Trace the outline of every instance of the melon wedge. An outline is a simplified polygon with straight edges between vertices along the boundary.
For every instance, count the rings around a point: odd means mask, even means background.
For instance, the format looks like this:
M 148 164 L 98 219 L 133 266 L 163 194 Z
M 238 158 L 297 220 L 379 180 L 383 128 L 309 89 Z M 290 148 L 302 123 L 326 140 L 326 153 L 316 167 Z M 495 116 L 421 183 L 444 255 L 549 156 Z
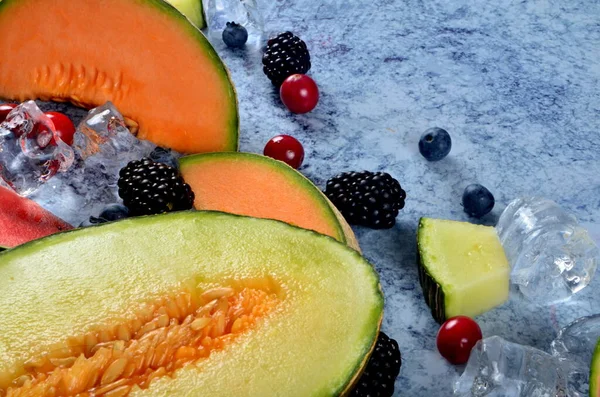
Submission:
M 40 238 L 56 233 L 72 229 L 72 226 L 41 207 L 33 201 L 20 196 L 11 190 L 7 188 L 0 186 L 0 251 L 4 248 L 14 247 L 32 240 Z
M 166 0 L 175 7 L 191 21 L 197 28 L 202 29 L 206 26 L 206 19 L 202 2 L 202 0 Z
M 501 244 L 494 228 L 465 222 L 428 218 L 420 218 L 417 234 L 419 278 L 425 300 L 435 320 L 441 323 L 447 319 L 459 315 L 474 317 L 504 303 L 508 299 L 510 267 Z
M 194 207 L 199 210 L 214 210 L 261 218 L 275 219 L 330 236 L 358 250 L 358 243 L 350 227 L 342 216 L 321 191 L 304 176 L 286 164 L 268 157 L 249 153 L 211 153 L 180 158 L 180 168 L 183 177 L 195 193 Z
M 159 0 L 4 0 L 0 4 L 0 52 L 6 55 L 0 63 L 0 97 L 12 100 L 38 99 L 70 102 L 89 109 L 111 100 L 127 119 L 130 127 L 140 138 L 185 153 L 237 150 L 238 120 L 236 95 L 227 70 L 206 38 L 188 19 L 167 2 Z
M 383 310 L 383 299 L 377 276 L 372 266 L 355 251 L 328 237 L 276 221 L 235 216 L 216 212 L 188 211 L 164 215 L 136 218 L 68 232 L 32 242 L 0 254 L 0 324 L 5 324 L 0 341 L 0 395 L 14 395 L 43 395 L 42 391 L 54 387 L 57 395 L 73 396 L 80 392 L 100 394 L 142 396 L 298 396 L 337 395 L 348 390 L 362 369 L 377 338 Z
M 600 338 L 597 343 L 594 351 L 590 370 L 590 374 L 589 389 L 590 397 L 600 397 Z

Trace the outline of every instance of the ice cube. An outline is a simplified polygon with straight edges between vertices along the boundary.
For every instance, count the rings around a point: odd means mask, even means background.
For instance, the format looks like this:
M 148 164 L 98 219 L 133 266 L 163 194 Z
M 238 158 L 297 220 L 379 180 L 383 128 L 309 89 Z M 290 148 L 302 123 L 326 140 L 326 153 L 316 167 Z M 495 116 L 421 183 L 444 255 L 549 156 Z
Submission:
M 73 150 L 58 137 L 53 123 L 38 107 L 34 101 L 27 101 L 18 106 L 10 112 L 5 121 L 0 124 L 0 180 L 21 195 L 29 195 L 59 172 L 63 172 L 69 169 L 74 160 Z
M 539 304 L 546 305 L 565 300 L 581 290 L 590 283 L 597 267 L 600 251 L 586 230 L 578 224 L 577 219 L 552 201 L 537 197 L 529 197 L 513 200 L 502 214 L 496 227 L 499 237 L 511 266 L 511 283 L 516 284 L 525 297 Z
M 563 362 L 571 362 L 571 370 L 568 375 L 570 383 L 579 395 L 584 396 L 588 396 L 589 371 L 594 349 L 600 337 L 600 314 L 584 317 L 577 320 L 560 331 L 557 337 L 551 344 L 551 351 L 553 355 Z
M 235 22 L 244 26 L 248 32 L 248 37 L 247 46 L 256 49 L 261 49 L 265 41 L 264 26 L 264 22 L 262 14 L 262 5 L 259 0 L 203 0 L 207 18 L 208 36 L 213 44 L 218 45 L 222 45 L 222 33 L 226 26 L 227 22 Z
M 509 342 L 498 336 L 492 336 L 479 341 L 473 349 L 468 362 L 463 373 L 454 385 L 454 395 L 478 397 L 486 396 L 493 397 L 507 396 L 532 397 L 556 397 L 571 396 L 567 387 L 567 371 L 558 358 L 540 350 L 531 347 Z
M 157 146 L 149 142 L 137 139 L 126 127 L 123 117 L 111 102 L 91 110 L 78 126 L 74 139 L 74 145 L 76 157 L 75 164 L 68 172 L 60 174 L 36 192 L 31 198 L 56 215 L 75 226 L 80 224 L 91 216 L 97 216 L 106 205 L 120 202 L 117 183 L 120 169 L 129 162 L 149 155 Z

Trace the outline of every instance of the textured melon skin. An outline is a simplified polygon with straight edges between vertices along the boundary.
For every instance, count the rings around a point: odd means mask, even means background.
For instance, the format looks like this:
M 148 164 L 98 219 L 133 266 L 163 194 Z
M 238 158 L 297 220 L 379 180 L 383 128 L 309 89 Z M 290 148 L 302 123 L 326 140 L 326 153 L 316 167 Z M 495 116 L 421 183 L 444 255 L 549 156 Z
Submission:
M 599 339 L 596 346 L 593 356 L 590 368 L 590 384 L 589 389 L 590 397 L 600 397 L 600 339 Z
M 309 179 L 285 163 L 268 157 L 251 153 L 228 152 L 224 153 L 212 153 L 187 156 L 179 159 L 182 174 L 186 179 L 188 175 L 193 175 L 194 168 L 206 164 L 217 164 L 221 163 L 225 165 L 238 164 L 241 171 L 248 165 L 258 166 L 257 171 L 265 174 L 272 172 L 281 176 L 299 189 L 307 193 L 314 202 L 315 211 L 320 211 L 322 217 L 328 221 L 335 230 L 331 236 L 360 252 L 359 244 L 351 228 L 343 216 L 319 188 L 314 185 Z M 196 205 L 196 209 L 203 210 L 224 210 L 221 208 L 209 208 Z M 245 196 L 245 192 L 240 191 L 234 196 L 242 201 Z M 272 219 L 285 220 L 274 217 L 265 212 L 259 216 Z M 195 184 L 191 177 L 185 180 L 191 185 L 193 191 Z M 242 215 L 258 216 L 257 214 L 238 213 Z M 196 192 L 197 203 L 202 200 Z
M 160 146 L 172 148 L 182 153 L 193 153 L 219 151 L 236 151 L 238 147 L 239 122 L 237 97 L 229 72 L 203 33 L 172 5 L 162 0 L 119 0 L 125 4 L 143 9 L 152 8 L 169 27 L 163 30 L 179 32 L 195 45 L 193 50 L 174 52 L 153 76 L 172 76 L 164 87 L 178 87 L 179 92 L 183 92 L 194 82 L 182 82 L 176 67 L 189 59 L 202 56 L 207 59 L 222 96 L 218 102 L 210 102 L 225 114 L 223 124 L 216 128 L 204 120 L 211 118 L 211 111 L 206 111 L 198 118 L 207 104 L 187 100 L 175 90 L 165 92 L 157 91 L 157 82 L 150 76 L 147 81 L 140 81 L 139 73 L 126 71 L 143 67 L 145 60 L 158 58 L 158 51 L 147 42 L 157 33 L 152 32 L 135 47 L 136 54 L 127 49 L 122 49 L 119 53 L 126 53 L 128 58 L 139 59 L 139 64 L 125 60 L 124 75 L 102 75 L 103 71 L 94 64 L 83 64 L 81 59 L 71 60 L 69 50 L 47 48 L 54 42 L 65 42 L 65 37 L 50 38 L 44 46 L 49 53 L 47 62 L 35 65 L 35 70 L 17 67 L 22 63 L 13 53 L 13 68 L 3 70 L 0 65 L 0 98 L 16 101 L 35 99 L 70 103 L 89 110 L 111 100 L 123 114 L 130 129 L 141 139 L 147 139 Z M 66 15 L 70 0 L 44 0 L 47 4 L 42 4 L 41 0 L 2 0 L 0 4 L 0 20 L 5 16 L 9 21 L 12 10 L 32 2 L 39 2 L 40 9 L 50 22 L 55 19 L 47 10 L 60 9 Z M 23 29 L 0 23 L 0 50 L 7 36 L 11 41 L 5 45 L 12 48 L 20 38 L 11 37 L 16 32 L 20 34 Z M 98 37 L 98 42 L 89 42 L 89 49 L 95 53 L 102 52 L 94 48 L 106 44 L 99 25 L 89 32 L 94 37 Z M 86 0 L 86 4 L 96 3 L 99 10 L 107 7 L 104 0 Z M 20 71 L 19 86 L 15 88 L 15 70 Z M 128 101 L 129 96 L 137 91 L 138 101 Z M 95 24 L 102 18 L 97 15 L 89 15 Z M 122 92 L 112 92 L 112 85 L 122 87 Z M 210 140 L 202 134 L 208 128 L 211 132 Z M 165 104 L 173 111 L 181 109 L 178 114 L 165 110 Z M 118 40 L 111 40 L 111 46 L 118 48 Z M 189 89 L 190 93 L 203 91 L 195 88 Z M 168 113 L 168 118 L 155 116 Z M 86 15 L 76 15 L 84 21 Z M 61 31 L 62 37 L 71 32 Z M 42 82 L 38 81 L 40 72 L 42 76 Z M 211 138 L 218 134 L 218 141 Z M 134 23 L 138 27 L 145 23 Z M 44 77 L 47 70 L 49 77 Z M 204 100 L 212 94 L 208 93 Z
M 134 391 L 131 396 L 204 395 L 336 395 L 347 393 L 361 372 L 376 341 L 383 313 L 383 299 L 377 276 L 371 265 L 356 252 L 326 236 L 275 221 L 242 217 L 222 213 L 197 211 L 131 219 L 68 232 L 32 242 L 0 254 L 0 287 L 6 292 L 0 296 L 0 302 L 5 308 L 0 314 L 0 321 L 9 324 L 0 343 L 0 374 L 15 357 L 13 348 L 44 345 L 44 340 L 85 326 L 80 322 L 97 323 L 109 312 L 122 313 L 140 293 L 143 297 L 159 294 L 186 274 L 209 280 L 232 277 L 232 270 L 247 278 L 266 273 L 273 277 L 293 280 L 287 295 L 290 302 L 319 302 L 310 312 L 285 311 L 281 320 L 269 320 L 270 327 L 255 333 L 249 341 L 232 347 L 227 353 L 216 353 L 201 364 L 200 370 L 190 367 L 179 370 L 174 377 L 155 380 L 148 389 Z M 309 314 L 315 323 L 308 325 L 296 322 Z M 306 360 L 298 365 L 287 361 L 286 357 L 301 357 Z M 37 265 L 36 272 L 23 272 L 33 264 Z M 12 302 L 19 302 L 18 309 L 5 306 Z M 75 249 L 82 255 L 74 260 L 72 253 Z M 318 377 L 323 373 L 336 375 L 332 378 Z M 200 269 L 213 269 L 207 273 L 196 273 Z M 34 330 L 40 326 L 44 329 L 43 335 Z M 293 287 L 297 283 L 304 286 L 299 289 Z M 266 352 L 256 356 L 253 351 Z

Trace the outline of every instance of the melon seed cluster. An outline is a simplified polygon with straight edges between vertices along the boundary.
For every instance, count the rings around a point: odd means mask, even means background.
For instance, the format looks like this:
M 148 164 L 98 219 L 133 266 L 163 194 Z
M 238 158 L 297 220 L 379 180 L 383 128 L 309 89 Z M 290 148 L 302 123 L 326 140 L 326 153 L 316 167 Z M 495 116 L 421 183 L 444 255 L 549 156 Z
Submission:
M 0 384 L 0 397 L 31 396 L 98 396 L 113 397 L 126 396 L 135 388 L 147 388 L 153 379 L 170 374 L 187 364 L 197 362 L 209 356 L 212 351 L 221 349 L 271 311 L 279 302 L 278 296 L 262 289 L 220 287 L 203 292 L 185 292 L 164 298 L 139 310 L 136 318 L 127 322 L 104 327 L 91 333 L 70 339 L 60 348 L 34 358 L 24 363 L 23 372 L 7 386 Z

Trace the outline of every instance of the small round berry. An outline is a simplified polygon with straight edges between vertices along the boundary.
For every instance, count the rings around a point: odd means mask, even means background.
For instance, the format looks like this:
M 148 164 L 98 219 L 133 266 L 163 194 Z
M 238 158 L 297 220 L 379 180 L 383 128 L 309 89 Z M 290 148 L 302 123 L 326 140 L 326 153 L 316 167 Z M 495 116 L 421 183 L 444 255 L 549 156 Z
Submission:
M 73 143 L 74 135 L 76 131 L 75 127 L 72 121 L 65 114 L 57 112 L 45 112 L 45 115 L 53 122 L 54 126 L 59 138 L 68 145 L 72 145 Z
M 222 38 L 224 42 L 228 47 L 239 48 L 243 47 L 246 43 L 248 38 L 248 33 L 245 27 L 241 25 L 234 22 L 227 22 L 226 27 L 222 34 Z
M 99 215 L 99 217 L 108 221 L 114 221 L 126 218 L 129 216 L 129 209 L 121 204 L 111 204 L 106 206 Z
M 3 122 L 11 111 L 18 106 L 18 104 L 10 103 L 2 103 L 4 104 L 0 104 L 0 123 Z
M 491 192 L 485 187 L 479 184 L 471 184 L 465 188 L 462 198 L 462 202 L 465 212 L 469 215 L 476 218 L 480 218 L 490 212 L 493 208 L 495 204 L 495 199 Z
M 87 227 L 104 223 L 108 222 L 108 220 L 98 217 L 91 216 L 90 218 L 82 222 L 79 226 L 80 227 Z
M 478 324 L 472 319 L 466 316 L 455 316 L 443 323 L 438 332 L 436 342 L 438 350 L 443 357 L 453 364 L 463 364 L 467 362 L 471 351 L 477 342 L 482 339 L 482 333 Z
M 287 135 L 278 135 L 269 140 L 264 149 L 263 153 L 264 155 L 284 162 L 296 169 L 300 167 L 304 158 L 304 150 L 302 144 L 294 137 Z
M 149 158 L 156 163 L 161 163 L 172 167 L 178 170 L 179 166 L 178 161 L 176 157 L 172 153 L 171 149 L 166 149 L 161 147 L 157 147 L 150 153 Z
M 429 129 L 424 132 L 419 141 L 419 150 L 423 157 L 424 157 L 429 161 L 438 161 L 446 157 L 450 153 L 452 145 L 451 138 L 447 131 L 443 129 L 435 127 Z
M 285 106 L 292 112 L 300 114 L 312 111 L 317 105 L 319 98 L 319 91 L 317 85 L 311 77 L 301 74 L 294 74 L 285 79 L 280 88 L 280 97 Z

